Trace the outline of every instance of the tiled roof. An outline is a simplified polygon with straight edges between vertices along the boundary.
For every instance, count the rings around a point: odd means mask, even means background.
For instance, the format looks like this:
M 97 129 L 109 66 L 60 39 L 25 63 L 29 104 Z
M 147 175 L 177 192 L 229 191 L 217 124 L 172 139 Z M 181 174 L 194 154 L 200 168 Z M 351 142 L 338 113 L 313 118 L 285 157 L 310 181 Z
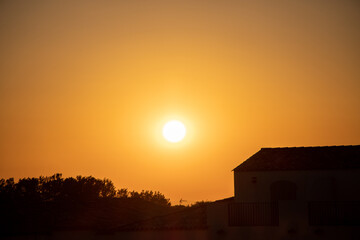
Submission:
M 334 146 L 312 147 L 302 147 L 280 148 L 263 148 L 245 161 L 234 169 L 233 171 L 272 171 L 295 170 L 320 170 L 351 169 L 360 168 L 360 145 L 350 145 L 348 146 Z

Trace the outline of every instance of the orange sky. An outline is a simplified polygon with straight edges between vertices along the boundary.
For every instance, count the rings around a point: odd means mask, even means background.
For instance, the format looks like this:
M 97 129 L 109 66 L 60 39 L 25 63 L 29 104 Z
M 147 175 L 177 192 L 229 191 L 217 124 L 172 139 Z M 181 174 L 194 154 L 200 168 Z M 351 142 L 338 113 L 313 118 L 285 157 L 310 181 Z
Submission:
M 126 187 L 132 190 L 150 189 L 162 192 L 176 204 L 180 198 L 193 202 L 199 200 L 212 200 L 233 196 L 233 183 L 231 170 L 262 147 L 360 144 L 360 3 L 352 0 L 262 1 L 175 0 L 151 1 L 106 0 L 102 1 L 72 1 L 2 0 L 0 7 L 0 177 L 31 177 L 62 172 L 64 176 L 91 175 L 100 178 L 109 177 L 118 188 Z M 178 144 L 166 143 L 161 136 L 161 126 L 169 119 L 179 119 L 187 125 L 188 133 L 186 139 Z

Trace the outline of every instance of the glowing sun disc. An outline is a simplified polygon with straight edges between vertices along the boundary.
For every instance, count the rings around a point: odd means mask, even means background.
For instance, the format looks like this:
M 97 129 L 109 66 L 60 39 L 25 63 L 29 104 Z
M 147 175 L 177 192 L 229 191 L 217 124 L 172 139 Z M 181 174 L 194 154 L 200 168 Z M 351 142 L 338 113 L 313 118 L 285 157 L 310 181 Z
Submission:
M 163 136 L 167 141 L 175 143 L 180 141 L 184 138 L 186 134 L 186 130 L 185 126 L 182 122 L 175 120 L 173 120 L 168 122 L 164 125 L 162 133 L 163 133 Z

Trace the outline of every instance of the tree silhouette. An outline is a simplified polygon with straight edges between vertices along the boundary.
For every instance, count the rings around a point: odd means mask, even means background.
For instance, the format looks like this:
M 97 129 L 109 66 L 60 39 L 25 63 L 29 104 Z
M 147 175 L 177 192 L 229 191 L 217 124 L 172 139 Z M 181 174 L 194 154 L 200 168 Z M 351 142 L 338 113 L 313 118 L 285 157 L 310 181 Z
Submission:
M 110 179 L 100 179 L 90 176 L 80 176 L 63 178 L 62 174 L 58 173 L 51 176 L 41 176 L 37 178 L 22 178 L 15 182 L 14 178 L 4 179 L 0 179 L 0 236 L 3 234 L 16 234 L 20 232 L 26 233 L 50 231 L 61 228 L 98 229 L 100 228 L 109 229 L 112 225 L 117 226 L 121 223 L 123 224 L 162 214 L 165 214 L 179 209 L 171 206 L 170 200 L 161 193 L 156 191 L 143 190 L 140 192 L 134 191 L 130 191 L 126 188 L 116 189 L 113 183 Z

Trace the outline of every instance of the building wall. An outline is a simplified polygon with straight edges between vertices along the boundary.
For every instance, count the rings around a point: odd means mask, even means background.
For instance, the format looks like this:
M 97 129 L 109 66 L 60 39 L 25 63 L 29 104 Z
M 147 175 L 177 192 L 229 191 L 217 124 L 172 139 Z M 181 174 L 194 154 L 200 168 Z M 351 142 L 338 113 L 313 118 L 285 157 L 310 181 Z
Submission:
M 309 226 L 309 216 L 308 203 L 314 201 L 360 201 L 360 170 L 340 170 L 335 171 L 293 171 L 249 172 L 235 172 L 235 196 L 234 203 L 254 203 L 269 202 L 273 201 L 271 191 L 272 184 L 278 181 L 285 181 L 295 184 L 287 186 L 295 186 L 296 190 L 296 198 L 293 200 L 281 200 L 277 201 L 279 214 L 279 221 L 278 226 L 229 226 L 229 217 L 228 206 L 229 202 L 215 202 L 208 207 L 208 224 L 211 232 L 210 239 L 261 239 L 360 239 L 360 226 Z
M 289 181 L 295 183 L 297 187 L 297 201 L 325 201 L 329 200 L 334 201 L 360 201 L 360 191 L 356 191 L 360 188 L 360 170 L 340 170 L 318 171 L 277 171 L 255 172 L 235 172 L 234 175 L 235 188 L 234 186 L 235 196 L 235 201 L 239 202 L 264 201 L 271 201 L 271 184 L 277 181 Z
M 219 235 L 228 227 L 228 205 L 232 203 L 234 201 L 217 201 L 208 205 L 207 210 L 207 224 L 208 228 L 212 231 L 212 234 Z

